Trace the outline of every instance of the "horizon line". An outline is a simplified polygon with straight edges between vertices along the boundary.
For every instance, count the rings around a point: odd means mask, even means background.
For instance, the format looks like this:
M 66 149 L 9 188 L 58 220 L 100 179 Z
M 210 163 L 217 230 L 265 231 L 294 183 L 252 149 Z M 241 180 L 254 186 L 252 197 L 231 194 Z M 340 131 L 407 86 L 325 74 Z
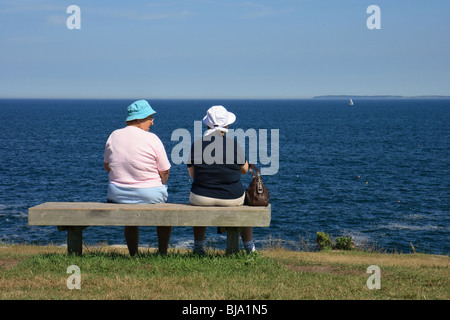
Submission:
M 135 100 L 140 99 L 163 100 L 209 100 L 213 99 L 230 100 L 298 100 L 321 99 L 347 99 L 351 98 L 366 99 L 372 99 L 376 98 L 381 99 L 424 99 L 428 98 L 429 99 L 433 98 L 438 99 L 450 99 L 450 95 L 418 95 L 414 96 L 392 95 L 353 95 L 341 94 L 339 95 L 320 95 L 314 96 L 292 97 L 156 97 L 150 98 L 140 97 L 136 98 L 124 97 L 58 97 L 0 97 L 1 100 Z

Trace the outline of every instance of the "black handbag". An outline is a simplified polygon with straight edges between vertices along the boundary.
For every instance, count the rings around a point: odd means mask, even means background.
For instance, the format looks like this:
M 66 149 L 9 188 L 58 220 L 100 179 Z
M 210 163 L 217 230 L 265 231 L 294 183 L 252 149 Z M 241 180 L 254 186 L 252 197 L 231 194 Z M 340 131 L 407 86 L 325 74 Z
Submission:
M 252 175 L 252 180 L 246 191 L 246 204 L 250 206 L 267 206 L 269 203 L 270 195 L 266 187 L 263 182 L 259 171 L 254 164 L 249 164 L 249 170 Z

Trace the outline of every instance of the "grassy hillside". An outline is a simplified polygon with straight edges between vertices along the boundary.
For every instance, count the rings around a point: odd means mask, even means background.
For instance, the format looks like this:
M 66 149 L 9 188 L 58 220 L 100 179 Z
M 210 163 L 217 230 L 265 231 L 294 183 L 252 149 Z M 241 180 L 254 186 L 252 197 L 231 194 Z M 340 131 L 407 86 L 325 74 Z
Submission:
M 7 245 L 0 247 L 0 299 L 56 299 L 111 300 L 115 299 L 214 300 L 254 299 L 261 300 L 340 299 L 348 300 L 375 299 L 423 299 L 446 300 L 450 299 L 449 273 L 450 257 L 421 254 L 387 254 L 352 251 L 299 252 L 280 249 L 265 250 L 252 255 L 240 254 L 226 256 L 223 251 L 212 251 L 203 256 L 193 255 L 190 251 L 174 250 L 164 257 L 149 249 L 144 249 L 139 257 L 130 257 L 125 249 L 104 246 L 84 251 L 83 257 L 67 256 L 65 248 L 52 246 Z M 79 266 L 81 289 L 68 289 L 67 280 L 72 274 L 67 273 L 67 268 L 72 265 Z M 372 274 L 366 271 L 371 264 L 380 268 L 380 289 L 369 289 L 367 283 Z

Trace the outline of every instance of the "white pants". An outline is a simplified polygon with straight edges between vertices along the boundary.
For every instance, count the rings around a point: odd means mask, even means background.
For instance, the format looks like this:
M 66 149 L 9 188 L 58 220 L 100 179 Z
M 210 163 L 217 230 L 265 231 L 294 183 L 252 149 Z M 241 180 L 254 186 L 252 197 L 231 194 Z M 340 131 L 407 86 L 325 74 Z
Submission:
M 237 206 L 242 205 L 244 204 L 245 196 L 245 191 L 244 193 L 240 198 L 234 199 L 223 199 L 213 198 L 197 195 L 191 192 L 189 197 L 191 205 L 204 206 Z

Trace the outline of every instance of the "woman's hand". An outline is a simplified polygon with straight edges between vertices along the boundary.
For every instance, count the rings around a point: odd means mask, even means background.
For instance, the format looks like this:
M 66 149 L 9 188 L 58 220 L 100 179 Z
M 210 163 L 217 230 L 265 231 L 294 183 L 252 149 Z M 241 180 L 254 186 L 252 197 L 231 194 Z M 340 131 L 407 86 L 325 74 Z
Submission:
M 242 174 L 247 174 L 249 166 L 247 160 L 244 165 L 240 166 L 239 172 Z
M 189 167 L 188 168 L 189 175 L 193 180 L 194 176 L 194 166 L 191 166 Z
M 161 178 L 162 183 L 165 184 L 166 184 L 169 176 L 169 171 L 171 170 L 168 170 L 164 171 L 159 171 L 159 174 Z

